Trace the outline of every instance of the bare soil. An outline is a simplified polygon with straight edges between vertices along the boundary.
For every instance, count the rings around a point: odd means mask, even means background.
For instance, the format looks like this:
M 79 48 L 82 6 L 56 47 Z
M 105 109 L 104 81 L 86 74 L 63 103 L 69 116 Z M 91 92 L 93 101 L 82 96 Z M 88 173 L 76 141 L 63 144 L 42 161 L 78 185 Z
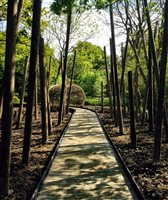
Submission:
M 55 145 L 61 134 L 65 128 L 68 122 L 70 115 L 66 117 L 62 125 L 57 126 L 58 113 L 54 112 L 52 114 L 52 122 L 53 128 L 52 132 L 49 136 L 48 144 L 42 144 L 41 121 L 40 117 L 38 120 L 33 119 L 33 125 L 32 129 L 33 129 L 32 135 L 31 148 L 30 159 L 29 166 L 22 165 L 22 146 L 23 148 L 24 123 L 22 123 L 22 128 L 18 129 L 13 128 L 12 137 L 11 155 L 10 190 L 10 195 L 3 200 L 23 200 L 30 199 L 40 179 L 49 160 L 52 151 Z
M 135 149 L 130 147 L 130 134 L 129 121 L 128 119 L 124 120 L 124 135 L 119 134 L 119 130 L 115 127 L 114 123 L 111 118 L 107 108 L 104 113 L 100 113 L 99 107 L 97 111 L 111 139 L 117 148 L 121 155 L 126 165 L 130 171 L 132 176 L 135 180 L 137 184 L 140 188 L 145 197 L 146 200 L 168 200 L 168 142 L 166 144 L 164 134 L 163 137 L 162 151 L 161 153 L 162 157 L 160 163 L 153 163 L 154 145 L 154 133 L 149 133 L 148 129 L 148 125 L 146 122 L 145 126 L 141 126 L 140 123 L 136 123 L 137 143 L 137 148 Z

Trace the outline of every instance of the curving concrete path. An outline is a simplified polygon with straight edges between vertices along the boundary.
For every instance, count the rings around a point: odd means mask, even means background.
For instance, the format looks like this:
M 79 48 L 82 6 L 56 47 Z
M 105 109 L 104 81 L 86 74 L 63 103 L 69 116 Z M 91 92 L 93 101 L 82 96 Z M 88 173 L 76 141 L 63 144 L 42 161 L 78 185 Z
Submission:
M 131 200 L 136 198 L 129 189 L 127 182 L 124 177 L 122 172 L 116 160 L 114 151 L 113 151 L 104 134 L 100 124 L 95 113 L 84 109 L 77 109 L 73 117 L 66 133 L 59 148 L 58 152 L 55 158 L 48 175 L 44 181 L 42 188 L 38 195 L 37 199 L 42 200 L 46 199 L 47 200 L 53 199 L 54 200 L 108 200 L 112 199 L 117 200 Z

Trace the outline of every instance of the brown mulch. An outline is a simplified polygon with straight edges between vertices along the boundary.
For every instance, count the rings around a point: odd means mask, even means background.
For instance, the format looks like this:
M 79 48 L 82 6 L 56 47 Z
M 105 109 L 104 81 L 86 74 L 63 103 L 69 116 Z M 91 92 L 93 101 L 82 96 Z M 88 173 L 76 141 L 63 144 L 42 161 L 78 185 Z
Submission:
M 21 160 L 22 162 L 22 152 L 23 142 L 24 128 L 23 130 L 24 123 L 22 124 L 22 128 L 18 129 L 13 129 L 12 135 L 11 158 L 11 164 L 10 187 L 10 195 L 7 197 L 3 199 L 6 200 L 23 200 L 30 199 L 41 177 L 48 162 L 51 153 L 56 143 L 67 124 L 69 119 L 70 115 L 67 116 L 64 121 L 62 125 L 58 126 L 57 127 L 57 123 L 58 113 L 54 112 L 52 114 L 52 122 L 53 128 L 52 132 L 49 136 L 48 143 L 46 144 L 42 144 L 41 124 L 41 120 L 40 118 L 37 120 L 33 119 L 33 128 L 32 126 L 33 131 L 32 133 L 31 150 L 30 157 L 29 166 L 23 166 Z
M 98 108 L 97 111 L 111 139 L 117 148 L 121 155 L 126 165 L 130 171 L 133 177 L 144 195 L 146 200 L 168 200 L 168 143 L 164 143 L 165 139 L 163 136 L 163 141 L 161 155 L 162 155 L 160 163 L 153 163 L 154 145 L 154 134 L 149 133 L 147 124 L 143 128 L 140 124 L 136 123 L 137 139 L 137 148 L 135 149 L 130 147 L 130 136 L 129 123 L 128 119 L 124 120 L 124 135 L 119 134 L 119 129 L 114 126 L 114 122 L 111 119 L 108 111 L 106 108 L 104 113 L 100 113 Z

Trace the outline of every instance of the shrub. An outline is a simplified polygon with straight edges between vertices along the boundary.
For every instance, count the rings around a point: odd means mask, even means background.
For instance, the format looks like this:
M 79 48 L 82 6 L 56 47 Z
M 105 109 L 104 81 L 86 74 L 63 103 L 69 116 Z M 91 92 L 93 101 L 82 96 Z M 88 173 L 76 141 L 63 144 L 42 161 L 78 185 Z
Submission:
M 82 88 L 79 86 L 75 84 L 72 84 L 71 93 L 70 105 L 77 106 L 83 106 L 85 101 L 85 94 Z M 50 88 L 49 92 L 50 100 L 52 109 L 55 108 L 53 109 L 58 109 L 59 105 L 60 99 L 61 86 L 59 85 L 54 85 Z M 67 88 L 67 94 L 69 91 L 69 85 Z

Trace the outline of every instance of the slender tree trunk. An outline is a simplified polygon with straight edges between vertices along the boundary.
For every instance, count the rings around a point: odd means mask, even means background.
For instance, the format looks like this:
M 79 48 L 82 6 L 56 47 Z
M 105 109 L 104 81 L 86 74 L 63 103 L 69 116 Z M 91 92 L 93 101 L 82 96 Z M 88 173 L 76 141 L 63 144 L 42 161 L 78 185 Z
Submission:
M 157 60 L 155 47 L 154 43 L 154 39 L 152 29 L 151 23 L 149 10 L 147 0 L 144 0 L 144 8 L 146 16 L 148 26 L 149 38 L 150 38 L 149 43 L 151 50 L 153 61 L 154 66 L 155 78 L 156 76 L 157 89 L 159 89 L 159 78 L 160 80 L 159 68 Z M 167 123 L 168 125 L 167 115 L 162 116 L 165 118 L 164 121 L 165 128 L 166 132 L 166 135 L 168 135 L 168 128 Z M 164 104 L 163 112 L 166 113 L 166 107 Z
M 66 42 L 65 55 L 64 60 L 64 64 L 63 62 L 64 66 L 62 80 L 61 94 L 60 99 L 59 113 L 58 120 L 58 124 L 59 126 L 62 122 L 63 117 L 64 113 L 64 107 L 65 97 L 66 81 L 67 64 L 68 53 L 69 45 L 70 34 L 71 22 L 71 14 L 72 10 L 71 9 L 71 4 L 69 7 L 67 19 L 67 27 Z
M 133 88 L 132 75 L 132 71 L 129 71 L 128 74 L 128 80 L 129 96 L 129 100 L 130 116 L 130 123 L 131 139 L 131 146 L 135 148 L 136 148 L 136 127 L 135 122 L 134 107 L 134 95 Z
M 166 0 L 165 4 L 164 17 L 165 21 L 164 22 L 164 29 L 163 40 L 162 49 L 161 62 L 160 75 L 159 88 L 158 101 L 157 110 L 156 123 L 155 132 L 156 130 L 155 141 L 154 155 L 154 159 L 156 162 L 160 161 L 161 157 L 161 139 L 162 127 L 163 109 L 164 104 L 165 84 L 166 69 L 167 63 L 168 45 L 168 0 Z
M 2 80 L 0 91 L 0 120 L 2 118 L 3 104 L 3 77 Z
M 131 46 L 132 50 L 133 49 L 136 60 L 139 68 L 139 73 L 140 71 L 141 76 L 143 79 L 145 83 L 146 84 L 147 84 L 146 81 L 147 83 L 146 78 L 146 77 L 142 69 L 138 54 L 136 48 L 131 40 L 129 40 L 129 42 Z
M 56 77 L 55 84 L 57 84 L 57 81 L 60 74 L 60 71 L 62 70 L 63 60 L 62 56 L 63 58 L 62 53 L 63 52 L 60 52 L 60 61 L 59 66 Z
M 124 50 L 121 51 L 123 52 L 124 51 L 123 55 L 122 64 L 122 72 L 121 76 L 120 89 L 120 94 L 122 94 L 123 87 L 124 81 L 124 77 L 126 64 L 126 60 L 128 48 L 129 36 L 129 30 L 128 28 L 127 35 L 126 44 Z
M 141 125 L 144 126 L 146 113 L 147 103 L 148 102 L 149 88 L 147 84 L 146 86 L 145 95 L 143 101 L 143 106 L 142 104 L 143 109 L 142 114 Z
M 139 23 L 138 22 L 139 26 L 139 29 L 141 34 L 143 47 L 145 59 L 146 61 L 146 65 L 148 65 L 148 59 L 146 46 L 146 42 L 144 32 L 142 26 L 141 14 L 140 11 L 139 0 L 136 0 L 137 11 L 138 15 L 138 19 Z
M 123 133 L 123 121 L 122 112 L 120 98 L 119 84 L 118 77 L 117 61 L 116 52 L 115 39 L 114 26 L 113 13 L 113 9 L 111 4 L 110 9 L 110 13 L 111 25 L 112 41 L 113 47 L 112 45 L 113 49 L 113 52 L 112 50 L 113 54 L 114 65 L 115 79 L 115 83 L 117 100 L 117 107 L 118 115 L 117 119 L 118 117 L 119 130 L 122 135 Z
M 36 70 L 36 74 L 35 87 L 35 103 L 34 101 L 35 106 L 34 104 L 35 110 L 35 119 L 38 120 L 38 116 L 39 118 L 38 113 L 38 83 L 37 78 L 38 78 L 37 74 L 38 70 Z
M 24 142 L 23 146 L 22 163 L 26 165 L 28 165 L 29 161 L 30 148 L 32 131 L 32 122 L 33 106 L 34 94 L 35 90 L 36 70 L 37 59 L 39 46 L 40 27 L 41 7 L 41 0 L 34 0 L 33 9 L 33 13 L 32 32 L 31 43 L 30 62 L 29 74 L 28 91 L 27 101 L 26 112 L 25 126 L 24 133 Z
M 0 145 L 0 198 L 4 196 L 8 195 L 9 189 L 9 177 L 10 173 L 11 145 L 12 124 L 13 106 L 13 97 L 14 93 L 15 71 L 15 64 L 16 44 L 17 22 L 17 0 L 13 0 L 13 1 L 8 0 L 7 17 L 6 43 L 5 62 L 5 69 L 3 79 L 3 88 L 4 99 L 3 103 L 2 122 L 1 142 Z
M 16 35 L 17 33 L 19 28 L 19 24 L 20 20 L 23 7 L 24 1 L 25 0 L 19 0 L 18 4 L 17 5 L 17 15 L 16 30 Z M 0 95 L 0 119 L 2 117 L 3 103 L 3 91 L 1 88 Z M 2 84 L 3 86 L 3 82 L 2 80 Z
M 48 139 L 48 114 L 47 97 L 47 79 L 45 70 L 44 61 L 44 39 L 42 38 L 40 38 L 39 49 L 39 60 L 40 76 L 40 84 L 41 100 L 41 105 L 42 127 L 42 140 L 44 144 L 47 143 Z
M 105 112 L 104 111 L 104 91 L 103 80 L 101 83 L 101 113 Z
M 111 90 L 109 78 L 108 67 L 107 62 L 106 51 L 106 47 L 104 47 L 104 54 L 105 68 L 106 73 L 107 85 L 109 99 L 110 111 L 111 118 L 113 119 L 112 103 L 112 99 Z
M 134 77 L 134 81 L 135 85 L 134 83 L 135 98 L 135 116 L 137 122 L 138 120 L 139 106 L 138 91 L 138 86 L 139 88 L 138 81 L 138 77 L 139 79 L 138 74 L 138 65 L 135 70 Z
M 126 117 L 126 107 L 125 94 L 125 83 L 123 83 L 123 88 L 122 92 L 123 98 L 123 116 Z
M 24 70 L 23 76 L 22 89 L 21 91 L 20 102 L 18 116 L 16 127 L 17 128 L 21 127 L 20 126 L 21 120 L 22 120 L 23 106 L 24 98 L 25 90 L 26 82 L 27 72 L 29 61 L 28 55 L 27 57 L 26 55 Z
M 52 120 L 51 116 L 50 101 L 49 95 L 50 81 L 50 75 L 51 63 L 52 59 L 50 55 L 49 66 L 47 73 L 47 103 L 48 117 L 48 132 L 51 133 L 52 131 Z
M 76 51 L 75 49 L 74 54 L 73 63 L 71 77 L 69 90 L 68 95 L 67 105 L 66 110 L 66 114 L 68 114 L 69 110 L 69 108 L 71 96 L 72 83 L 74 75 L 75 64 L 76 60 Z
M 149 90 L 148 103 L 149 119 L 149 131 L 153 131 L 154 125 L 154 119 L 153 104 L 153 70 L 152 61 L 150 47 L 149 45 L 149 52 L 148 52 L 149 54 L 148 59 L 149 57 L 148 64 L 148 74 Z
M 17 30 L 16 29 L 17 33 L 19 29 L 19 24 L 21 17 L 22 9 L 23 11 L 24 0 L 19 0 L 18 5 L 17 18 L 17 28 L 16 26 Z
M 115 84 L 115 80 L 114 69 L 113 62 L 113 58 L 112 45 L 113 47 L 112 43 L 112 39 L 110 37 L 110 63 L 111 71 L 110 75 L 111 75 L 110 77 L 112 89 L 111 88 L 113 99 L 113 112 L 115 124 L 117 125 L 117 121 L 116 106 L 116 99 Z

